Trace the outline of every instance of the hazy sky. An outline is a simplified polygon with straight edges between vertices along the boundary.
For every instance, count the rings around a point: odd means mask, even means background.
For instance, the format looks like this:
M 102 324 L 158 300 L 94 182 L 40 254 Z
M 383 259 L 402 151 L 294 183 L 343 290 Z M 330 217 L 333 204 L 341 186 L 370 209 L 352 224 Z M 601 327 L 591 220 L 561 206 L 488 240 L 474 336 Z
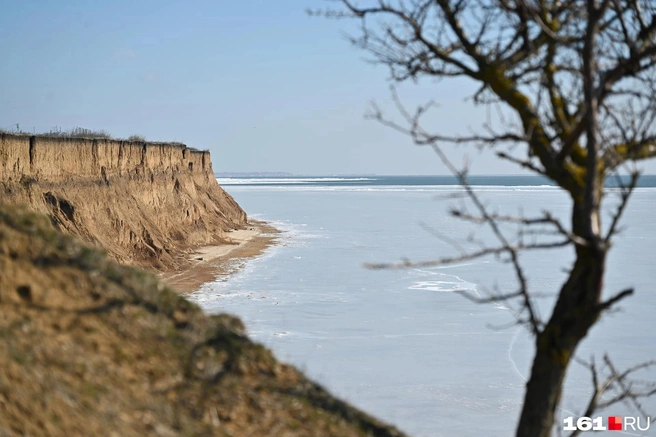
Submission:
M 331 4 L 321 0 L 193 0 L 178 1 L 156 0 L 69 0 L 63 1 L 23 0 L 3 3 L 0 19 L 0 83 L 0 128 L 18 122 L 24 130 L 46 131 L 54 126 L 104 129 L 117 136 L 143 135 L 152 140 L 181 141 L 193 147 L 210 150 L 215 171 L 282 171 L 300 174 L 376 173 L 381 174 L 443 174 L 447 172 L 430 150 L 413 146 L 409 139 L 363 117 L 372 99 L 384 106 L 390 103 L 386 69 L 362 62 L 367 55 L 351 47 L 342 35 L 353 23 L 306 16 L 305 10 Z M 481 124 L 486 114 L 462 99 L 473 89 L 467 82 L 445 81 L 416 87 L 409 83 L 400 89 L 401 97 L 411 104 L 434 98 L 440 105 L 429 127 L 440 133 L 465 133 Z M 515 167 L 471 149 L 472 171 L 479 174 L 518 173 Z M 465 148 L 451 153 L 459 164 Z M 656 174 L 656 163 L 651 162 L 646 170 Z

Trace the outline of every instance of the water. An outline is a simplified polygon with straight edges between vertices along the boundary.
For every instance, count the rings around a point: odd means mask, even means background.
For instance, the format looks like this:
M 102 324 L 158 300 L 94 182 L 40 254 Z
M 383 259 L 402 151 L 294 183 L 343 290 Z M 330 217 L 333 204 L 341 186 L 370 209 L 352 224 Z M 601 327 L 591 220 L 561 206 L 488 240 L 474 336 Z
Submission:
M 231 312 L 243 318 L 252 338 L 269 346 L 280 359 L 291 362 L 339 396 L 415 436 L 512 436 L 520 409 L 533 351 L 532 340 L 524 329 L 511 325 L 514 319 L 511 309 L 499 304 L 476 305 L 453 291 L 462 291 L 481 296 L 494 290 L 513 291 L 516 283 L 510 267 L 491 258 L 465 262 L 448 267 L 393 270 L 367 270 L 361 265 L 366 262 L 419 261 L 458 254 L 450 243 L 431 234 L 436 232 L 468 248 L 476 247 L 466 240 L 473 233 L 478 240 L 493 241 L 487 231 L 447 215 L 448 206 L 460 204 L 453 196 L 463 192 L 450 178 L 356 176 L 352 177 L 236 179 L 219 181 L 253 218 L 268 220 L 284 232 L 280 245 L 268 250 L 262 257 L 248 262 L 240 272 L 224 281 L 204 285 L 193 297 L 208 312 Z M 656 243 L 656 229 L 651 218 L 656 209 L 656 178 L 646 178 L 643 188 L 637 188 L 623 223 L 627 227 L 611 252 L 606 287 L 609 295 L 629 286 L 636 286 L 636 295 L 623 303 L 621 312 L 604 317 L 578 351 L 584 360 L 607 351 L 620 367 L 656 357 L 656 336 L 653 319 L 656 305 L 653 283 L 655 262 L 651 249 Z M 538 178 L 514 177 L 482 177 L 474 182 L 487 205 L 498 213 L 532 215 L 546 208 L 565 221 L 570 211 L 567 195 Z M 522 258 L 532 290 L 546 296 L 538 302 L 543 316 L 566 275 L 563 270 L 572 261 L 572 254 L 567 248 L 526 254 Z M 590 378 L 583 367 L 573 364 L 560 414 L 563 418 L 583 411 L 590 392 Z M 619 405 L 603 413 L 622 415 L 626 410 Z M 649 401 L 645 405 L 656 414 L 656 403 Z

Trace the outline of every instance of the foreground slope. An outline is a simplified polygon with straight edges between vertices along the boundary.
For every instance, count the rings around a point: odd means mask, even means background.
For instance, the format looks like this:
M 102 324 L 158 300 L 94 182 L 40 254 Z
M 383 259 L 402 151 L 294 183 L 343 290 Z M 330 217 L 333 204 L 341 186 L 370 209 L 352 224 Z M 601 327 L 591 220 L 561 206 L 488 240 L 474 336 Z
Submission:
M 153 274 L 116 264 L 100 251 L 54 229 L 47 217 L 21 208 L 0 205 L 0 436 L 154 435 L 165 436 L 215 435 L 222 436 L 402 436 L 402 434 L 338 400 L 290 366 L 279 363 L 266 348 L 248 340 L 241 321 L 228 315 L 208 317 L 197 307 L 164 286 Z

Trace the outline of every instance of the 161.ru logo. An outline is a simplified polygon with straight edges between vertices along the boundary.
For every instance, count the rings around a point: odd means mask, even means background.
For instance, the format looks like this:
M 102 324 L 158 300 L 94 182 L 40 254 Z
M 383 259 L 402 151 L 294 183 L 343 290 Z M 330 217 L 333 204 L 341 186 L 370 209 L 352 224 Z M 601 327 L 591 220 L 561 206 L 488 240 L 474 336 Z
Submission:
M 650 425 L 650 418 L 642 419 L 639 417 L 623 416 L 608 416 L 606 426 L 603 422 L 604 417 L 597 417 L 593 418 L 587 417 L 581 417 L 575 420 L 575 417 L 568 417 L 564 419 L 563 431 L 603 431 L 607 430 L 612 431 L 624 431 L 629 430 L 638 431 L 645 431 L 649 429 Z

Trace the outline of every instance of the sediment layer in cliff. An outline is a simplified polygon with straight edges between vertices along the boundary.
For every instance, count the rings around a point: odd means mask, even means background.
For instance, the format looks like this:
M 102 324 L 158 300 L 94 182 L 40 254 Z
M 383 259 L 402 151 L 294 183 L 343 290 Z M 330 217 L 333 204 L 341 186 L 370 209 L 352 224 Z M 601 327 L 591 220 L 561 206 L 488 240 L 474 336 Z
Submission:
M 104 248 L 113 259 L 125 264 L 152 267 L 161 270 L 170 269 L 184 262 L 182 255 L 190 248 L 202 245 L 229 243 L 226 231 L 244 226 L 247 218 L 245 212 L 217 183 L 213 173 L 209 152 L 191 149 L 182 144 L 148 143 L 98 139 L 32 137 L 0 134 L 0 203 L 26 204 L 33 210 L 47 214 L 58 228 Z
M 53 228 L 50 219 L 21 207 L 0 207 L 0 436 L 186 436 L 197 435 L 269 437 L 316 436 L 354 436 L 402 437 L 402 433 L 385 425 L 332 396 L 292 367 L 278 362 L 267 349 L 249 340 L 240 321 L 228 315 L 207 316 L 197 307 L 163 285 L 154 274 L 120 265 L 108 259 L 103 252 Z

